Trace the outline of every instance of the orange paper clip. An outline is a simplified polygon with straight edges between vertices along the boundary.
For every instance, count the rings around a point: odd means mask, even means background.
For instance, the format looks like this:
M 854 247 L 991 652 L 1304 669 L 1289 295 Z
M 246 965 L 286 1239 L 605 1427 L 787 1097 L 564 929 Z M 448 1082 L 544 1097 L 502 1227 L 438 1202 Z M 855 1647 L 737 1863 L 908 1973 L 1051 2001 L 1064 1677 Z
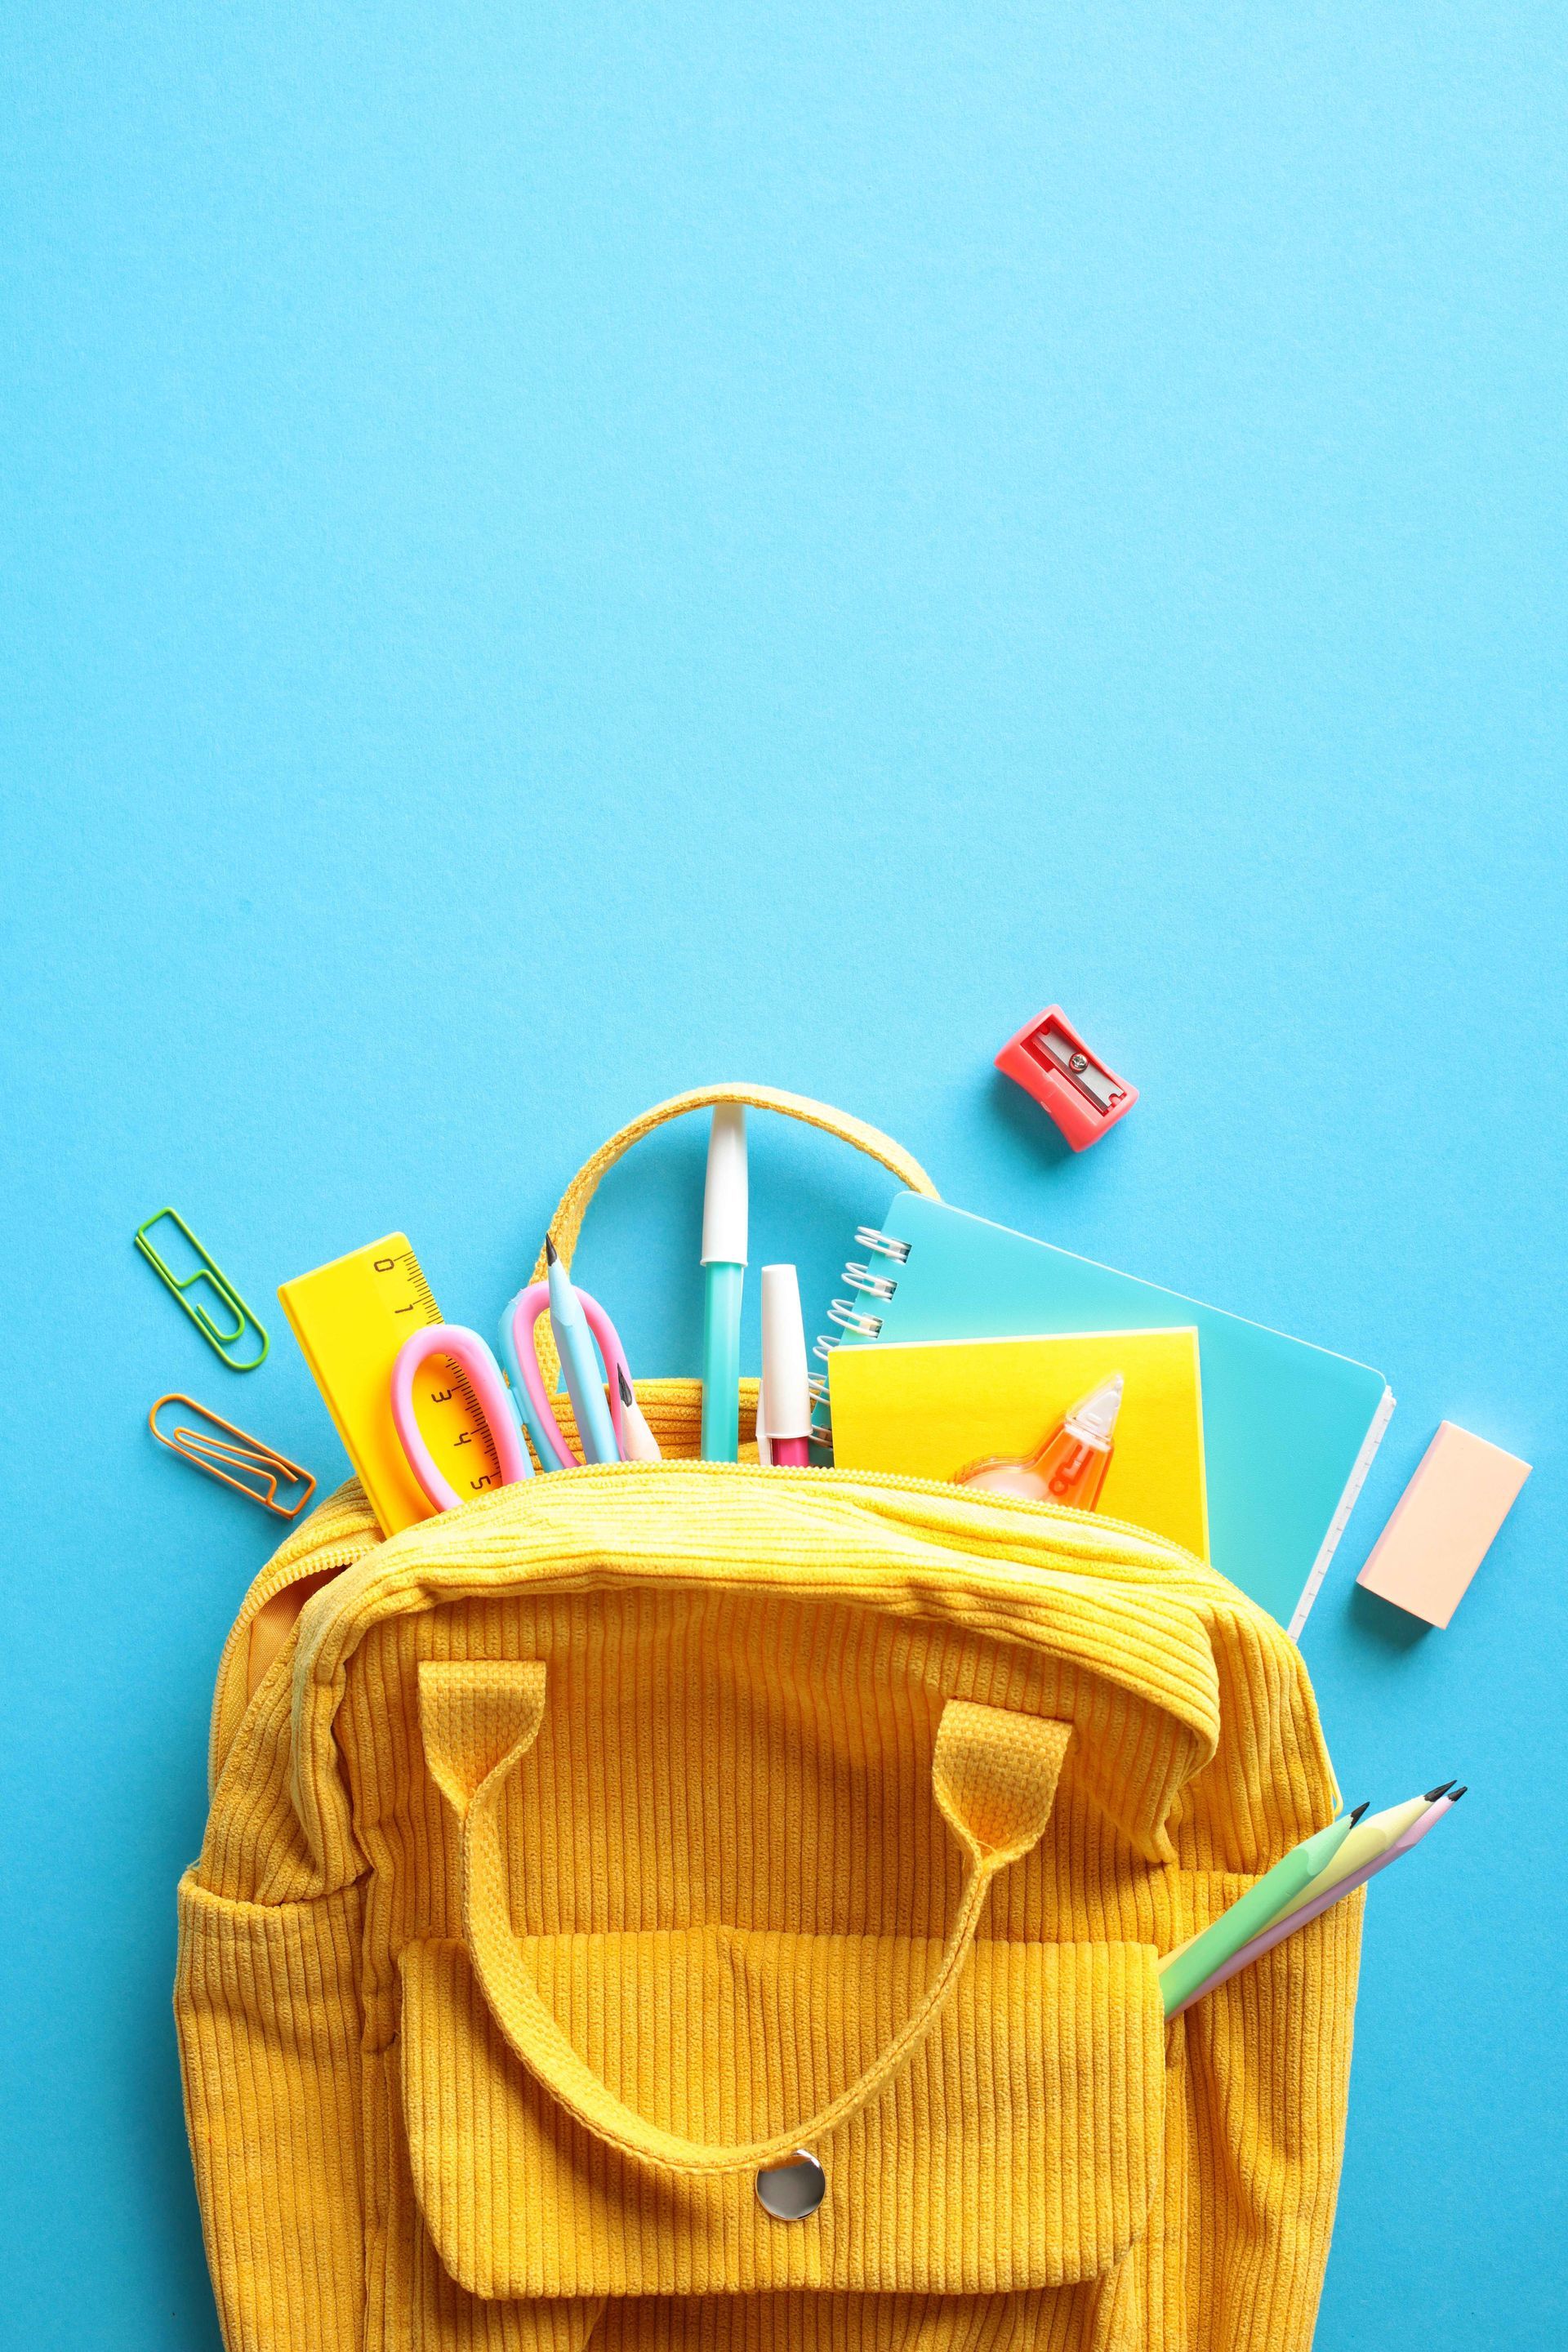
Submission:
M 156 1441 L 280 1517 L 291 1521 L 303 1509 L 315 1487 L 314 1477 L 291 1460 L 183 1393 L 173 1392 L 159 1399 L 149 1413 L 149 1426 Z M 157 1415 L 168 1404 L 186 1407 L 210 1428 L 176 1425 L 171 1434 L 159 1428 Z M 288 1506 L 277 1500 L 279 1485 L 300 1486 L 297 1500 Z

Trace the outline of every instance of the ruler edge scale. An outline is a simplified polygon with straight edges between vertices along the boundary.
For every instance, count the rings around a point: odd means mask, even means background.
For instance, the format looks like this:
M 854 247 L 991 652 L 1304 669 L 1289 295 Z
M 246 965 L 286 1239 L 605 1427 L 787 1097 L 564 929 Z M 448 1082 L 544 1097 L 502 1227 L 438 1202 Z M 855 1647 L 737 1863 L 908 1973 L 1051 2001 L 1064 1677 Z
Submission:
M 349 1425 L 331 1388 L 310 1331 L 289 1294 L 321 1276 L 383 1255 L 405 1259 L 411 1266 L 416 1297 L 431 1311 L 423 1322 L 409 1328 L 426 1328 L 445 1320 L 421 1261 L 405 1231 L 399 1228 L 341 1254 L 279 1286 L 277 1297 L 353 1471 L 384 1538 L 436 1515 L 403 1459 L 387 1403 L 384 1424 L 390 1442 L 385 1458 L 396 1465 L 403 1495 L 413 1507 L 411 1515 L 390 1526 L 382 1503 L 393 1500 L 385 1494 L 378 1465 L 369 1464 L 358 1433 Z M 466 1373 L 447 1358 L 452 1385 L 461 1395 L 494 1461 L 494 1447 Z

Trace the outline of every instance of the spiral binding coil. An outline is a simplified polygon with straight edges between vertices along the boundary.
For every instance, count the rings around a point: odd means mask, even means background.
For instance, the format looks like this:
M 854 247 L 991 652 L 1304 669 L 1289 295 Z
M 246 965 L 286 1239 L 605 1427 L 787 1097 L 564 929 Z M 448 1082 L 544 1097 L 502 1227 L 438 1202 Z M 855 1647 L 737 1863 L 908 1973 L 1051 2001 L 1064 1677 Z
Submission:
M 880 1272 L 863 1259 L 850 1259 L 844 1266 L 842 1279 L 853 1296 L 847 1298 L 836 1297 L 829 1303 L 828 1318 L 838 1330 L 817 1335 L 812 1352 L 826 1365 L 845 1334 L 858 1339 L 877 1339 L 883 1327 L 883 1318 L 860 1302 L 888 1303 L 897 1291 L 898 1278 L 894 1272 Z M 855 1231 L 855 1244 L 871 1258 L 882 1258 L 900 1267 L 908 1262 L 910 1244 L 870 1226 L 860 1226 Z M 813 1445 L 831 1451 L 832 1431 L 826 1418 L 830 1389 L 826 1375 L 816 1375 L 808 1383 L 815 1415 L 809 1437 Z
M 854 1239 L 857 1244 L 876 1254 L 888 1255 L 900 1265 L 907 1263 L 910 1247 L 909 1243 L 886 1234 L 876 1227 L 861 1226 L 857 1229 Z
M 873 1339 L 879 1336 L 884 1322 L 881 1317 L 863 1311 L 850 1299 L 834 1298 L 828 1306 L 828 1318 L 844 1331 L 858 1338 Z

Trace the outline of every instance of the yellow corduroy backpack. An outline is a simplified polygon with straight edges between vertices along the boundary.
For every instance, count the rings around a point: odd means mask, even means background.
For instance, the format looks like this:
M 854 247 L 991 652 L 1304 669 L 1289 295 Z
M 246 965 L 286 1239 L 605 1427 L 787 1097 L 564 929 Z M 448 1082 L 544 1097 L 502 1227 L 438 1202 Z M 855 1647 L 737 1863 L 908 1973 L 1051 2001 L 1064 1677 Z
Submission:
M 1345 2115 L 1361 1904 L 1351 1899 L 1166 2027 L 1155 1963 L 1334 1811 L 1337 1797 L 1302 1660 L 1280 1629 L 1217 1573 L 1159 1538 L 1092 1516 L 894 1477 L 698 1463 L 699 1383 L 670 1380 L 638 1391 L 668 1459 L 536 1476 L 382 1541 L 354 1483 L 289 1538 L 248 1595 L 218 1672 L 205 1844 L 182 1885 L 176 2006 L 189 2126 L 211 2271 L 229 2352 L 1290 2352 L 1310 2343 L 1331 2230 Z M 721 1086 L 666 1103 L 614 1139 L 571 1187 L 552 1228 L 566 1263 L 598 1176 L 660 1119 L 724 1099 L 783 1109 L 859 1144 L 916 1191 L 933 1187 L 896 1144 L 836 1112 L 762 1088 Z

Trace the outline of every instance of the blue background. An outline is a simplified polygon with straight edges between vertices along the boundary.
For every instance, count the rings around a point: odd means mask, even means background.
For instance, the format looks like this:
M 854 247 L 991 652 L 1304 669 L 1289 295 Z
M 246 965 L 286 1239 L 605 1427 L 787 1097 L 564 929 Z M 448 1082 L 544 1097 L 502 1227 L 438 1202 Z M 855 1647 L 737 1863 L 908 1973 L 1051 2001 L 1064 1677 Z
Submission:
M 342 1459 L 271 1295 L 278 1281 L 401 1223 L 449 1314 L 489 1327 L 575 1164 L 625 1117 L 691 1082 L 753 1076 L 847 1104 L 904 1138 L 953 1200 L 1379 1363 L 1401 1406 L 1304 1642 L 1348 1797 L 1386 1801 L 1455 1772 L 1476 1794 L 1372 1902 L 1344 2190 L 1318 2342 L 1327 2352 L 1563 2341 L 1563 1907 L 1532 1826 L 1563 1767 L 1563 1433 L 1564 33 L 1546 5 L 836 6 L 60 8 L 23 0 L 5 21 L 5 1067 L 7 1309 L 4 1941 L 6 2342 L 209 2352 L 216 2339 L 181 2123 L 169 2001 L 174 1877 L 200 1842 L 211 1672 L 270 1524 L 150 1444 L 148 1402 L 185 1387 L 336 1478 Z M 1526 1454 L 1537 1470 L 1450 1631 L 1429 1633 L 1353 1588 L 1371 1540 L 1441 1416 Z M 697 1368 L 698 1123 L 608 1184 L 582 1262 L 645 1370 Z M 756 1123 L 754 1256 L 794 1255 L 819 1309 L 854 1222 L 880 1213 L 890 1187 L 837 1147 Z M 1127 1123 L 1080 1160 L 989 1065 L 1010 1031 L 1054 998 L 1144 1094 Z M 218 1366 L 130 1247 L 137 1222 L 176 1203 L 274 1328 L 271 1360 L 243 1381 Z

